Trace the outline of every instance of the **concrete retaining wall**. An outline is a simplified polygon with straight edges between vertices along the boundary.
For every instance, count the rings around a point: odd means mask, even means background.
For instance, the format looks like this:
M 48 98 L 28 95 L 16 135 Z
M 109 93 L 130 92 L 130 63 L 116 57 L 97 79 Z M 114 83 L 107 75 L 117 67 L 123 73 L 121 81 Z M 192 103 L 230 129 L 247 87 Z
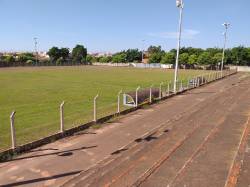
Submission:
M 234 69 L 238 69 L 238 72 L 250 72 L 250 66 L 230 66 L 230 70 Z
M 128 63 L 93 63 L 93 65 L 98 66 L 102 66 L 117 67 L 128 67 L 131 65 Z

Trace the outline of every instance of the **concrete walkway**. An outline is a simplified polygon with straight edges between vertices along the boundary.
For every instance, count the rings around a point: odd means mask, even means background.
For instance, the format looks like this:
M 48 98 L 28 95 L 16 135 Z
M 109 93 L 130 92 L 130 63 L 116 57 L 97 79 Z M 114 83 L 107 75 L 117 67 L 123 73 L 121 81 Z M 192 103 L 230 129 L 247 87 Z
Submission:
M 245 143 L 244 135 L 248 132 L 249 128 L 250 104 L 250 78 L 245 79 L 239 75 L 220 82 L 230 86 L 222 89 L 218 89 L 218 92 L 211 97 L 207 98 L 196 106 L 196 110 L 189 110 L 188 114 L 183 114 L 179 119 L 163 125 L 153 133 L 142 139 L 137 140 L 131 145 L 122 150 L 122 152 L 107 161 L 102 163 L 97 167 L 83 173 L 67 183 L 63 186 L 126 186 L 165 187 L 169 186 L 179 187 L 183 186 L 200 187 L 200 186 L 207 187 L 236 186 L 239 175 L 244 178 L 242 173 L 238 173 L 237 160 L 236 158 L 240 156 L 240 150 Z M 217 85 L 211 85 L 200 89 L 205 91 L 206 89 L 213 90 L 213 86 L 220 86 L 218 82 Z M 242 186 L 247 186 L 250 184 L 245 180 Z M 250 173 L 246 170 L 245 177 Z M 233 82 L 232 78 L 237 81 Z
M 102 129 L 90 129 L 73 136 L 39 148 L 8 162 L 0 163 L 0 185 L 13 186 L 51 186 L 70 185 L 75 184 L 79 186 L 85 186 L 79 181 L 85 178 L 95 187 L 92 179 L 97 177 L 92 172 L 99 168 L 108 167 L 116 165 L 119 172 L 128 167 L 124 161 L 129 157 L 134 158 L 129 161 L 136 160 L 133 154 L 137 153 L 144 154 L 146 149 L 149 153 L 152 148 L 158 147 L 153 143 L 157 142 L 162 145 L 166 143 L 170 144 L 163 149 L 157 149 L 148 165 L 138 165 L 139 169 L 134 171 L 139 171 L 132 180 L 128 174 L 126 184 L 133 184 L 139 181 L 140 185 L 150 186 L 155 180 L 160 182 L 158 174 L 154 171 L 147 180 L 140 178 L 140 174 L 152 166 L 158 159 L 160 155 L 164 155 L 179 142 L 184 141 L 185 137 L 192 133 L 195 138 L 189 141 L 185 141 L 185 146 L 183 150 L 187 149 L 187 156 L 182 157 L 182 163 L 186 163 L 192 154 L 200 147 L 199 143 L 204 141 L 204 137 L 221 127 L 223 133 L 223 128 L 227 129 L 228 120 L 235 122 L 228 126 L 230 130 L 225 132 L 225 141 L 233 145 L 227 161 L 231 163 L 236 150 L 238 141 L 243 129 L 244 120 L 241 114 L 238 115 L 237 111 L 241 111 L 243 105 L 243 113 L 248 111 L 249 101 L 245 107 L 243 100 L 246 99 L 250 100 L 250 94 L 249 90 L 250 84 L 249 80 L 245 74 L 237 74 L 207 86 L 193 90 L 142 110 L 139 110 L 124 117 L 112 123 L 106 123 Z M 183 175 L 183 180 L 178 181 L 179 177 L 174 180 L 173 184 L 180 184 L 191 176 Z M 173 166 L 163 165 L 162 170 L 167 171 Z M 110 172 L 104 181 L 109 180 L 114 176 Z M 218 143 L 216 141 L 207 148 L 209 150 Z M 196 131 L 204 122 L 204 125 L 201 132 Z M 173 179 L 176 173 L 173 171 L 169 178 Z M 237 136 L 231 143 L 230 136 Z M 227 155 L 229 152 L 222 152 L 221 157 Z M 171 137 L 169 135 L 175 127 L 176 129 Z M 201 159 L 201 165 L 204 164 L 205 159 Z M 237 91 L 238 87 L 242 87 L 241 92 Z M 192 171 L 198 171 L 194 165 Z M 237 123 L 239 128 L 233 130 Z M 216 152 L 211 152 L 211 155 L 216 155 Z M 238 133 L 234 134 L 229 134 L 233 131 Z M 122 187 L 125 183 L 118 183 Z M 155 139 L 159 139 L 156 141 L 150 141 Z M 177 163 L 178 156 L 175 157 Z

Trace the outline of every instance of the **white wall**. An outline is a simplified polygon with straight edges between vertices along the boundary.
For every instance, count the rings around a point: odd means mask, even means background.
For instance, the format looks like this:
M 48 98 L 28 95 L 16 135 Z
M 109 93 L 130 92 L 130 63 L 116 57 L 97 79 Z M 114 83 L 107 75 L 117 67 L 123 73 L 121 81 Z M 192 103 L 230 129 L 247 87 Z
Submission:
M 250 66 L 230 66 L 230 69 L 238 69 L 239 72 L 250 72 Z

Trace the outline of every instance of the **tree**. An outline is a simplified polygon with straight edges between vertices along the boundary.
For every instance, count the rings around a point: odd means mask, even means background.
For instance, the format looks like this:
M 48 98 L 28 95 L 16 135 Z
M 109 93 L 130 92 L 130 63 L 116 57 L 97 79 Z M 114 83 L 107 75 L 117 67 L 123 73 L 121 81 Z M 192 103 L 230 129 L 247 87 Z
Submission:
M 162 57 L 164 54 L 164 52 L 161 48 L 161 46 L 150 46 L 148 49 L 149 59 L 149 63 L 160 63 L 162 59 Z
M 249 55 L 249 51 L 248 48 L 242 47 L 244 46 L 238 46 L 240 47 L 236 47 L 231 50 L 232 60 L 235 63 L 233 64 L 240 65 L 249 65 L 250 59 Z
M 73 63 L 77 64 L 78 63 L 86 63 L 87 51 L 87 50 L 84 46 L 80 45 L 76 45 L 76 46 L 77 47 L 73 48 L 72 53 L 72 59 Z
M 180 55 L 180 59 L 179 57 L 180 64 L 186 65 L 187 63 L 188 65 L 189 55 L 188 53 L 183 53 L 181 54 Z
M 112 57 L 107 56 L 103 56 L 98 60 L 102 63 L 108 63 L 112 61 Z
M 149 56 L 150 55 L 156 53 L 162 53 L 162 51 L 161 46 L 150 46 L 148 49 Z
M 198 57 L 196 54 L 192 54 L 194 55 L 190 55 L 188 59 L 188 64 L 191 68 L 192 67 L 197 63 Z
M 198 64 L 202 65 L 206 65 L 211 64 L 212 60 L 212 58 L 210 54 L 211 53 L 206 52 L 202 52 L 204 53 L 200 54 L 197 60 Z
M 214 56 L 219 53 L 222 53 L 223 50 L 219 48 L 207 48 L 206 51 L 207 52 L 211 54 L 211 56 Z
M 88 54 L 86 57 L 86 61 L 88 64 L 92 64 L 93 62 L 94 57 L 93 56 Z
M 219 52 L 215 54 L 212 59 L 212 65 L 216 65 L 220 63 L 221 63 L 222 59 L 222 54 L 223 53 Z
M 61 65 L 65 62 L 64 61 L 63 57 L 61 57 L 56 60 L 56 65 Z
M 69 55 L 70 53 L 68 48 L 61 48 L 60 51 L 60 56 L 64 62 L 67 58 L 69 58 Z
M 113 54 L 112 61 L 114 63 L 126 63 L 126 58 L 127 58 L 125 53 L 118 53 L 114 55 Z
M 18 56 L 17 58 L 19 62 L 25 62 L 29 60 L 30 60 L 34 61 L 35 59 L 34 55 L 31 53 L 23 53 L 19 55 Z
M 175 62 L 175 54 L 171 52 L 166 52 L 162 57 L 160 63 L 163 64 L 174 64 Z
M 140 61 L 142 60 L 142 52 L 141 52 L 137 49 L 128 49 L 126 52 L 127 61 L 129 62 Z
M 184 53 L 188 53 L 189 55 L 193 55 L 194 54 L 198 56 L 199 55 L 203 52 L 204 52 L 204 50 L 200 48 L 198 48 L 186 47 L 188 48 L 184 47 L 180 49 L 180 54 Z
M 57 47 L 52 47 L 47 53 L 47 55 L 49 55 L 51 61 L 54 62 L 61 57 L 61 53 L 59 48 Z
M 12 66 L 15 61 L 15 59 L 13 55 L 7 55 L 9 56 L 4 56 L 4 61 L 7 66 Z
M 162 59 L 162 53 L 154 53 L 150 55 L 149 59 L 149 63 L 160 63 Z

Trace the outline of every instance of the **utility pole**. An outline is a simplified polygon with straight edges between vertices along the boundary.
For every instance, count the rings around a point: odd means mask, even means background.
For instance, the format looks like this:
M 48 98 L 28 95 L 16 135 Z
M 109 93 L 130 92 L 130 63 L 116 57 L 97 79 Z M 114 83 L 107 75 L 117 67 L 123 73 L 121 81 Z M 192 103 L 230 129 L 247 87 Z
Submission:
M 179 59 L 180 47 L 181 41 L 182 25 L 183 12 L 184 6 L 183 0 L 176 0 L 176 5 L 180 10 L 179 26 L 178 37 L 177 51 L 176 60 L 175 68 L 174 83 L 174 92 L 175 94 L 177 90 L 175 89 L 177 88 L 178 74 Z

